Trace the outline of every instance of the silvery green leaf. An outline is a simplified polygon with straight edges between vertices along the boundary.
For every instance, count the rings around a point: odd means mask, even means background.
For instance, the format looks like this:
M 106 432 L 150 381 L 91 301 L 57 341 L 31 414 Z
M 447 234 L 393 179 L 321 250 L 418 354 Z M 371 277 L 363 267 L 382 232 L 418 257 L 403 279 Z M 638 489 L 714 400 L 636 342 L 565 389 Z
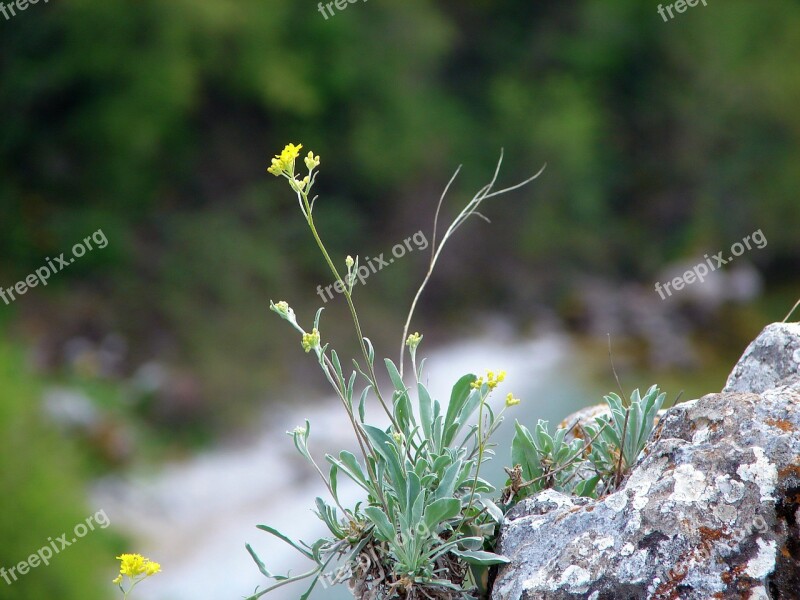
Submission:
M 342 388 L 344 385 L 344 377 L 342 369 L 338 355 L 335 350 L 331 350 L 331 361 L 334 367 L 335 373 L 337 380 Z
M 418 383 L 418 391 L 420 420 L 422 429 L 426 439 L 430 439 L 432 436 L 433 420 L 433 401 L 427 389 L 422 383 Z
M 329 475 L 329 479 L 332 491 L 333 496 L 338 504 L 338 494 L 337 490 L 338 486 L 338 469 L 336 464 L 332 464 Z
M 469 564 L 487 566 L 501 564 L 507 564 L 511 561 L 507 557 L 487 551 L 473 550 L 462 551 L 455 549 L 451 549 L 450 552 L 462 559 Z
M 358 408 L 358 412 L 360 421 L 363 424 L 365 420 L 365 409 L 366 399 L 370 390 L 373 388 L 370 384 L 362 391 L 361 395 Z
M 280 539 L 294 548 L 299 552 L 308 558 L 313 560 L 313 556 L 310 552 L 288 537 L 276 529 L 266 525 L 257 525 L 257 528 L 266 532 Z
M 454 494 L 456 484 L 459 473 L 462 467 L 462 461 L 458 460 L 452 463 L 446 468 L 435 493 L 433 498 L 438 499 L 452 497 Z
M 398 392 L 405 393 L 407 389 L 401 377 L 397 368 L 391 359 L 387 358 L 384 361 L 389 375 L 393 385 Z
M 471 394 L 471 384 L 476 380 L 476 376 L 472 374 L 468 374 L 461 377 L 452 388 L 450 400 L 444 422 L 444 428 L 445 434 L 442 441 L 444 445 L 450 445 L 458 430 L 455 424 L 459 415 L 463 412 L 464 407 Z
M 374 365 L 374 348 L 369 338 L 365 337 L 364 336 L 363 340 L 368 351 L 368 357 L 371 365 Z
M 395 530 L 385 513 L 380 508 L 371 506 L 364 509 L 364 512 L 367 517 L 375 526 L 375 531 L 377 536 L 384 541 L 389 541 L 394 539 L 395 535 Z
M 440 524 L 457 516 L 461 510 L 461 502 L 455 498 L 442 498 L 434 501 L 426 507 L 423 518 L 423 522 L 428 531 L 437 532 Z
M 487 498 L 481 498 L 480 503 L 486 510 L 487 512 L 497 524 L 502 524 L 504 521 L 504 515 L 501 509 L 491 500 Z

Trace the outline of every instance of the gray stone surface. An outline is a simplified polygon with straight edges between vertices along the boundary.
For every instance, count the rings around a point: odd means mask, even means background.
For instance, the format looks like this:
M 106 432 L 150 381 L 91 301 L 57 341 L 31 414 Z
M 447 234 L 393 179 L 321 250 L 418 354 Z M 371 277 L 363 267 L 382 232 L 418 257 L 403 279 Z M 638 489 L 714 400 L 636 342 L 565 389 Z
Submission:
M 726 391 L 681 404 L 669 410 L 659 424 L 646 457 L 638 463 L 619 491 L 596 501 L 569 497 L 547 489 L 510 510 L 501 535 L 500 550 L 513 561 L 499 572 L 493 588 L 492 600 L 619 600 L 800 599 L 800 378 L 798 374 L 800 327 L 796 324 L 770 325 L 747 350 L 730 377 Z
M 758 337 L 747 348 L 728 378 L 724 392 L 751 392 L 758 393 L 775 387 L 782 382 L 789 383 L 800 381 L 800 323 L 776 323 L 766 327 Z

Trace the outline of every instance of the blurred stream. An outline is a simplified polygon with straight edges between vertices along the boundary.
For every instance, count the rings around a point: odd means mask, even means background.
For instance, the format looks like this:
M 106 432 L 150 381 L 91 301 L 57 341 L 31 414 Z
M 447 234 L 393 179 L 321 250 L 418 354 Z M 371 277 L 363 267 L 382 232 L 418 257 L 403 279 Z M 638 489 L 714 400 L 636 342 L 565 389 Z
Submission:
M 160 562 L 164 572 L 136 589 L 137 600 L 226 600 L 246 597 L 265 582 L 243 545 L 250 542 L 272 573 L 303 572 L 311 566 L 289 547 L 254 527 L 259 523 L 272 524 L 294 539 L 313 540 L 325 528 L 311 511 L 315 496 L 326 497 L 324 488 L 312 469 L 297 454 L 287 432 L 307 419 L 311 422 L 310 448 L 319 456 L 353 446 L 350 425 L 336 398 L 329 397 L 304 407 L 300 398 L 287 398 L 280 409 L 271 406 L 258 436 L 193 457 L 183 462 L 170 464 L 155 472 L 129 474 L 97 481 L 93 491 L 93 505 L 104 508 L 116 528 L 128 532 L 136 542 L 133 550 Z M 496 437 L 500 452 L 484 473 L 495 485 L 502 486 L 515 417 L 531 427 L 537 418 L 549 419 L 552 425 L 579 408 L 600 400 L 600 394 L 588 394 L 568 337 L 553 333 L 536 339 L 505 339 L 498 336 L 478 337 L 429 353 L 425 368 L 432 395 L 446 406 L 452 384 L 464 373 L 506 370 L 509 376 L 493 398 L 499 406 L 509 390 L 522 399 L 522 404 L 508 411 L 506 420 Z M 267 596 L 271 600 L 295 600 L 304 591 L 303 582 L 279 589 Z M 344 504 L 358 500 L 358 490 L 340 478 L 339 492 Z M 316 590 L 312 598 L 349 598 L 344 587 Z M 378 408 L 371 406 L 372 419 L 377 420 Z

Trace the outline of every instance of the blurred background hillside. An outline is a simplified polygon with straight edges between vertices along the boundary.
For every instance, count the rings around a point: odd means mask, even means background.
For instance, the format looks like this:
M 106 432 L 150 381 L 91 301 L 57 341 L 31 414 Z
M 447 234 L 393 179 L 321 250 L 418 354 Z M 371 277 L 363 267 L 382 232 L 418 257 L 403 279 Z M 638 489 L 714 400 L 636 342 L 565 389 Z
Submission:
M 800 66 L 800 4 L 793 0 L 708 2 L 664 23 L 652 2 L 633 0 L 522 1 L 420 0 L 356 2 L 325 20 L 311 0 L 49 1 L 0 22 L 0 286 L 6 289 L 99 229 L 109 241 L 0 309 L 0 477 L 4 491 L 0 523 L 0 564 L 10 566 L 99 508 L 85 498 L 91 483 L 192 455 L 250 435 L 263 414 L 283 414 L 285 401 L 321 398 L 324 382 L 283 323 L 268 312 L 269 300 L 287 300 L 307 322 L 320 302 L 315 289 L 330 282 L 289 191 L 266 172 L 270 157 L 291 140 L 322 156 L 316 219 L 335 256 L 377 256 L 421 229 L 429 236 L 438 196 L 459 163 L 464 165 L 444 211 L 450 215 L 491 177 L 501 148 L 506 149 L 500 184 L 514 184 L 548 165 L 542 176 L 528 187 L 485 205 L 491 225 L 476 220 L 463 228 L 443 257 L 414 323 L 432 347 L 456 348 L 465 334 L 528 339 L 555 332 L 569 338 L 575 353 L 566 363 L 587 365 L 591 395 L 575 402 L 589 404 L 614 385 L 607 364 L 607 334 L 612 334 L 617 364 L 630 387 L 659 381 L 668 391 L 692 397 L 721 387 L 728 369 L 750 339 L 768 322 L 782 319 L 800 293 Z M 111 598 L 105 578 L 121 539 L 99 531 L 71 556 L 87 567 L 40 569 L 10 588 L 0 581 L 0 598 Z M 382 353 L 394 356 L 408 303 L 425 270 L 427 253 L 415 250 L 356 290 L 368 332 Z M 769 244 L 746 252 L 711 278 L 663 301 L 653 288 L 759 229 Z M 341 300 L 326 304 L 325 336 L 345 350 L 354 343 Z

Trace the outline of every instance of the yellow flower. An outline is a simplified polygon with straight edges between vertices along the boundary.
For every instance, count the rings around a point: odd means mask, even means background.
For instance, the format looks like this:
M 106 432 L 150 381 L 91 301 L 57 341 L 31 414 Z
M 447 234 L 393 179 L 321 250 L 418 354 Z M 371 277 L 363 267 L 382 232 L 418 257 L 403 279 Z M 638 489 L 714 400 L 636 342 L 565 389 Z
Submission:
M 120 570 L 119 575 L 111 582 L 119 586 L 126 599 L 133 588 L 141 581 L 161 571 L 161 567 L 159 563 L 151 561 L 139 554 L 127 553 L 116 557 L 120 562 Z M 123 587 L 124 576 L 130 580 L 126 591 Z
M 517 398 L 514 398 L 513 394 L 509 393 L 506 398 L 505 404 L 507 407 L 511 407 L 520 404 L 521 400 Z
M 495 374 L 495 371 L 487 371 L 485 382 L 483 377 L 478 378 L 471 385 L 472 389 L 480 389 L 483 385 L 485 383 L 490 391 L 494 390 L 499 384 L 505 380 L 506 376 L 506 371 L 501 371 Z
M 124 575 L 132 579 L 139 576 L 143 575 L 147 577 L 159 572 L 161 568 L 159 563 L 153 562 L 139 554 L 133 554 L 127 553 L 117 557 L 120 562 L 120 574 L 113 582 L 120 583 Z
M 421 341 L 423 336 L 419 332 L 415 332 L 414 334 L 409 335 L 406 341 L 406 345 L 413 351 L 418 347 Z
M 289 143 L 284 149 L 281 154 L 281 160 L 286 164 L 292 162 L 299 156 L 299 152 L 302 148 L 302 144 L 296 145 Z
M 271 166 L 266 170 L 270 173 L 276 176 L 280 176 L 284 169 L 283 164 L 278 157 L 272 159 Z
M 348 272 L 354 265 L 354 260 L 352 256 L 348 255 L 345 260 L 345 263 L 348 269 Z
M 317 329 L 315 327 L 311 333 L 304 333 L 302 339 L 302 346 L 306 353 L 310 352 L 311 348 L 317 348 L 320 343 L 320 335 Z
M 271 161 L 271 166 L 267 169 L 269 173 L 278 176 L 285 173 L 289 174 L 293 173 L 294 161 L 299 156 L 299 152 L 302 147 L 302 144 L 296 145 L 289 143 L 283 150 L 280 155 L 276 155 Z
M 142 574 L 146 571 L 144 565 L 146 560 L 141 554 L 123 554 L 115 558 L 121 561 L 120 570 L 120 575 L 131 577 L 134 577 Z
M 313 154 L 313 152 L 309 152 L 307 156 L 304 160 L 306 166 L 310 171 L 319 166 L 320 162 L 320 157 Z
M 145 565 L 146 576 L 150 576 L 155 574 L 161 571 L 161 567 L 159 563 L 150 561 L 147 561 Z
M 506 371 L 501 371 L 496 375 L 492 370 L 487 373 L 487 385 L 490 390 L 494 390 L 497 386 L 500 383 L 505 380 L 506 375 Z

